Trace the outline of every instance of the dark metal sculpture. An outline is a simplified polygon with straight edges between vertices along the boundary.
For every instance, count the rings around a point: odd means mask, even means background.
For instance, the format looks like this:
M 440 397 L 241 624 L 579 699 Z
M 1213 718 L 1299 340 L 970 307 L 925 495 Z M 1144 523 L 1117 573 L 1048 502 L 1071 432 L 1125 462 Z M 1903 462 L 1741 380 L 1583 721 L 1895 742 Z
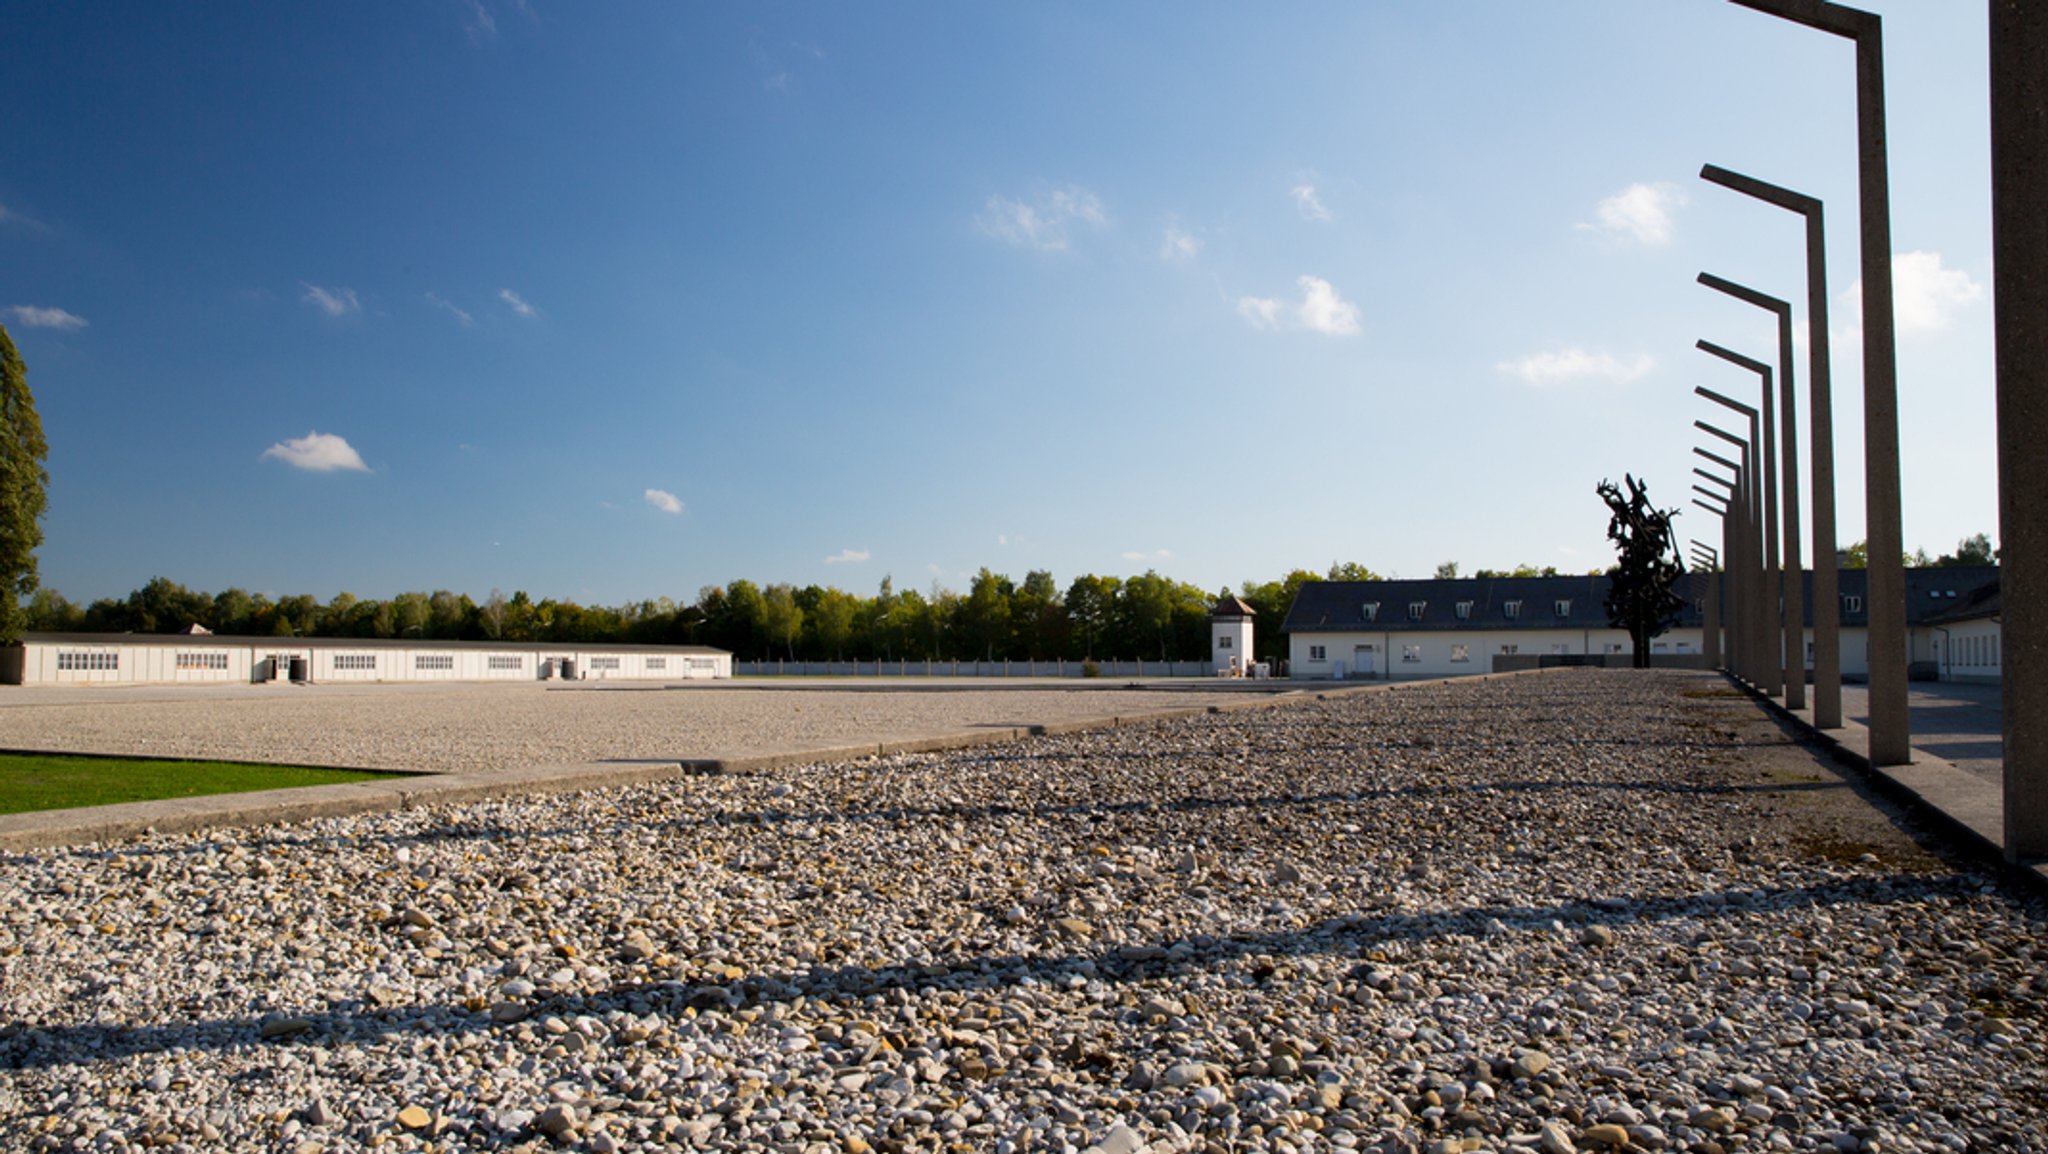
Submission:
M 1619 564 L 1608 571 L 1610 586 L 1605 605 L 1611 625 L 1629 632 L 1633 646 L 1634 668 L 1650 667 L 1650 641 L 1674 625 L 1685 602 L 1673 589 L 1684 572 L 1671 524 L 1678 510 L 1658 510 L 1649 503 L 1646 486 L 1626 475 L 1627 495 L 1606 479 L 1596 489 L 1611 510 L 1607 536 L 1618 548 Z

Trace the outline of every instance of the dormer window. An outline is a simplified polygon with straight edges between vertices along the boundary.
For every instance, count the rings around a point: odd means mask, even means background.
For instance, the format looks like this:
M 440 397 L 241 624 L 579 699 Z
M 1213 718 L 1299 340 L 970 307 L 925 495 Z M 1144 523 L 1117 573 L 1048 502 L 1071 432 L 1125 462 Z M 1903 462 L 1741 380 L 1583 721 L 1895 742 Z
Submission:
M 1380 606 L 1380 602 L 1367 602 L 1362 605 L 1363 619 L 1367 622 L 1375 622 Z
M 1504 618 L 1510 620 L 1518 620 L 1522 604 L 1521 600 L 1508 600 L 1503 603 Z
M 1426 609 L 1427 601 L 1416 601 L 1408 603 L 1408 616 L 1411 621 L 1422 621 Z
M 1571 607 L 1571 601 L 1568 599 L 1559 599 L 1554 602 L 1555 615 L 1560 618 L 1567 617 L 1570 615 Z
M 1854 595 L 1844 595 L 1843 600 L 1843 610 L 1847 613 L 1857 613 L 1862 611 L 1862 597 Z
M 1458 601 L 1454 606 L 1456 618 L 1460 620 L 1469 620 L 1474 603 L 1472 600 Z

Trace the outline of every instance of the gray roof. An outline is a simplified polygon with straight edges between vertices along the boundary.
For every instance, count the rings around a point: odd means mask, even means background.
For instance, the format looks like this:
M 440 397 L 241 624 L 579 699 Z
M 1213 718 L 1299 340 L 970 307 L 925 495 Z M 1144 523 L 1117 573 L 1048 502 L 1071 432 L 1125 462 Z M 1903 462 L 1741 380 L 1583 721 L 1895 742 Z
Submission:
M 1412 632 L 1490 630 L 1610 629 L 1604 604 L 1610 581 L 1605 575 L 1587 576 L 1527 577 L 1310 582 L 1302 587 L 1281 626 L 1282 633 Z M 1908 626 L 1929 626 L 1970 604 L 1972 597 L 1989 584 L 1995 599 L 1998 570 L 1994 565 L 1909 568 L 1905 572 Z M 1841 623 L 1848 628 L 1868 627 L 1867 569 L 1839 570 L 1839 594 L 1843 600 Z M 1702 628 L 1704 581 L 1721 575 L 1688 571 L 1676 588 L 1688 600 L 1678 619 L 1677 627 Z M 1812 625 L 1812 572 L 1804 573 L 1807 625 Z M 1516 602 L 1520 607 L 1511 617 L 1509 606 Z M 1378 609 L 1368 620 L 1368 605 Z M 1559 602 L 1570 602 L 1560 615 Z

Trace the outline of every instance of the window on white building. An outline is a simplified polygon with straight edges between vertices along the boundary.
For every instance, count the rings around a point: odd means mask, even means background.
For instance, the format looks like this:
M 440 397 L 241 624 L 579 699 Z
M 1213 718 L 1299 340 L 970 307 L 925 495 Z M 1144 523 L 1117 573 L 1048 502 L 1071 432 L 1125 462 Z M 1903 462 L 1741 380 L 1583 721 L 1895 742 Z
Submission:
M 1554 605 L 1555 615 L 1561 618 L 1570 616 L 1572 602 L 1568 599 L 1557 599 Z
M 1367 602 L 1362 604 L 1362 617 L 1367 622 L 1375 622 L 1380 606 L 1380 602 Z
M 455 667 L 455 661 L 452 654 L 415 654 L 415 671 L 452 671 Z
M 1455 617 L 1460 620 L 1469 620 L 1474 603 L 1470 600 L 1456 602 L 1455 609 Z
M 341 653 L 332 655 L 330 668 L 336 671 L 374 671 L 376 667 L 376 656 L 372 654 L 360 654 Z
M 1421 647 L 1417 645 L 1403 645 L 1403 663 L 1419 663 L 1422 659 Z
M 1233 638 L 1227 635 L 1222 635 L 1217 640 L 1217 648 L 1227 650 L 1233 648 Z M 654 659 L 649 659 L 649 668 L 659 668 L 656 664 L 660 659 L 656 658 Z
M 119 655 L 117 651 L 59 651 L 57 655 L 57 667 L 59 671 L 119 671 Z
M 203 670 L 224 671 L 229 668 L 229 657 L 225 652 L 177 652 L 175 662 L 177 670 Z
M 617 670 L 621 668 L 621 659 L 616 656 L 595 656 L 590 659 L 589 668 L 593 670 Z
M 1466 663 L 1470 661 L 1469 646 L 1465 644 L 1454 643 L 1451 647 L 1450 661 L 1454 663 Z
M 1518 644 L 1508 643 L 1504 643 L 1499 646 L 1499 653 L 1506 655 L 1513 655 L 1518 653 L 1519 649 Z
M 1408 616 L 1411 621 L 1421 621 L 1426 611 L 1427 601 L 1415 601 L 1408 604 Z
M 1522 602 L 1518 600 L 1508 600 L 1503 603 L 1503 613 L 1505 618 L 1509 620 L 1515 620 L 1519 618 Z
M 491 670 L 519 670 L 523 668 L 523 658 L 516 655 L 490 655 L 487 659 L 487 668 Z
M 1326 646 L 1321 645 L 1309 645 L 1309 660 L 1318 662 L 1326 660 L 1327 656 Z

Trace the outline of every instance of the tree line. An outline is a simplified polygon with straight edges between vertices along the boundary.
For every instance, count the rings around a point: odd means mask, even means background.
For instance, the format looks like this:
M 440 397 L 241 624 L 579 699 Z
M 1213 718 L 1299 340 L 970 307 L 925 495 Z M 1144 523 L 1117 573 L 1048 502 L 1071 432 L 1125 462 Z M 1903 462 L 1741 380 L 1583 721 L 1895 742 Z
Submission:
M 19 606 L 23 628 L 40 632 L 177 634 L 196 624 L 225 635 L 699 645 L 729 650 L 742 660 L 859 661 L 1121 659 L 1196 661 L 1210 657 L 1209 612 L 1219 595 L 1150 571 L 1134 577 L 1083 575 L 1061 588 L 1048 570 L 1031 570 L 1021 582 L 983 567 L 960 593 L 934 582 L 927 590 L 900 589 L 886 576 L 872 596 L 820 585 L 760 584 L 745 579 L 703 587 L 688 604 L 665 596 L 610 607 L 493 591 L 482 601 L 452 591 L 406 592 L 381 601 L 343 592 L 324 603 L 307 593 L 276 598 L 235 587 L 210 595 L 158 576 L 126 596 L 77 606 L 45 586 Z M 1358 562 L 1336 562 L 1320 573 L 1298 567 L 1277 580 L 1243 582 L 1233 592 L 1255 610 L 1254 660 L 1284 661 L 1287 648 L 1279 627 L 1301 586 L 1315 580 L 1379 580 L 1381 575 Z M 1909 565 L 1995 564 L 1996 551 L 1981 533 L 1938 558 L 1908 557 Z M 1469 576 L 1480 578 L 1556 576 L 1556 568 L 1521 565 L 1506 569 L 1476 569 Z M 1434 570 L 1437 578 L 1458 578 L 1460 565 L 1446 561 Z M 1847 550 L 1849 567 L 1862 566 L 1862 542 Z
M 983 567 L 961 593 L 934 582 L 927 590 L 900 589 L 886 576 L 872 596 L 820 585 L 761 584 L 745 579 L 703 587 L 689 604 L 665 596 L 611 607 L 494 591 L 481 602 L 448 590 L 402 593 L 383 601 L 341 592 L 325 603 L 308 594 L 274 597 L 237 588 L 209 594 L 159 576 L 122 598 L 103 598 L 81 607 L 44 586 L 23 607 L 26 629 L 41 632 L 170 634 L 198 625 L 221 635 L 583 643 L 700 644 L 728 650 L 743 660 L 861 661 L 1123 659 L 1196 661 L 1210 656 L 1209 612 L 1219 596 L 1152 571 L 1130 577 L 1083 575 L 1061 588 L 1048 570 L 1030 570 L 1021 582 Z M 1255 610 L 1255 659 L 1283 660 L 1286 649 L 1278 628 L 1301 585 L 1319 579 L 1374 580 L 1379 576 L 1358 563 L 1337 563 L 1321 574 L 1298 568 L 1276 581 L 1247 582 L 1235 593 Z

